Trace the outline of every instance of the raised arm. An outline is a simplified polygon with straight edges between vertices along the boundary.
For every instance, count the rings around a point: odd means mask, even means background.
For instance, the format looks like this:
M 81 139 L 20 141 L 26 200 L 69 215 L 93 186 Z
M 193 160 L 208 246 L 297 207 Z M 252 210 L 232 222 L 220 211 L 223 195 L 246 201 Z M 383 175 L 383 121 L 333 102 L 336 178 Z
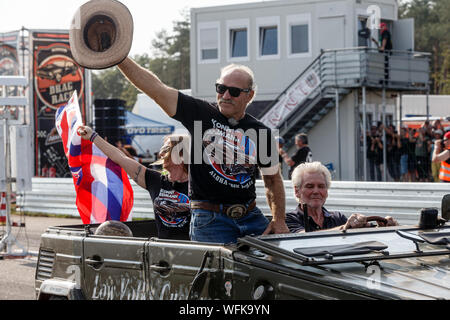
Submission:
M 440 139 L 435 141 L 435 145 L 432 157 L 432 162 L 437 162 L 446 161 L 450 156 L 450 150 L 446 150 L 442 151 L 441 144 L 442 139 L 441 141 Z
M 91 128 L 87 126 L 81 126 L 78 128 L 78 132 L 83 139 L 87 140 L 91 140 L 105 155 L 118 165 L 123 168 L 130 177 L 141 187 L 146 188 L 145 175 L 146 168 L 133 159 L 129 157 L 117 148 L 112 145 L 99 136 L 95 134 Z
M 178 91 L 175 89 L 168 86 L 161 82 L 157 76 L 149 70 L 142 67 L 130 58 L 126 58 L 123 62 L 118 65 L 119 69 L 132 84 L 151 98 L 171 117 L 175 115 L 176 113 L 178 98 Z

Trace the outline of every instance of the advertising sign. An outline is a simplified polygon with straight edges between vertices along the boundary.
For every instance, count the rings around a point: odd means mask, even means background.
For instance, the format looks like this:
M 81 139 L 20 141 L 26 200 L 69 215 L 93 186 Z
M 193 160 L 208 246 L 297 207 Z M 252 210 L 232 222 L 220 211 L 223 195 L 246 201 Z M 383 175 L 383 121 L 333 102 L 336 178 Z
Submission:
M 35 130 L 35 175 L 46 177 L 71 177 L 61 139 L 55 127 L 55 113 L 57 109 L 67 104 L 75 90 L 79 93 L 79 103 L 83 121 L 85 120 L 86 106 L 84 89 L 85 83 L 85 77 L 84 68 L 80 67 L 73 59 L 70 51 L 68 31 L 31 31 L 31 45 L 33 53 L 33 70 L 32 74 Z
M 261 122 L 272 129 L 276 128 L 309 96 L 320 84 L 320 79 L 316 73 L 312 70 L 300 78 L 293 84 L 270 110 L 261 118 Z

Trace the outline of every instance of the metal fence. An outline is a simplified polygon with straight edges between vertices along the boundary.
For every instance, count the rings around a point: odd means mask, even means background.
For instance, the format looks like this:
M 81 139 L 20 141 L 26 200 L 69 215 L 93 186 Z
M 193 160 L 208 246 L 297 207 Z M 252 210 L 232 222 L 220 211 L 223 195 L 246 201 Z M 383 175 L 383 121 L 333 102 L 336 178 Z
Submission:
M 325 206 L 328 210 L 340 211 L 347 216 L 353 213 L 360 213 L 368 215 L 393 216 L 402 224 L 416 224 L 418 220 L 420 209 L 427 207 L 437 207 L 440 212 L 442 197 L 450 192 L 450 185 L 443 183 L 420 183 L 374 182 L 334 181 L 331 186 L 328 199 Z M 33 190 L 17 195 L 17 207 L 20 212 L 40 213 L 58 215 L 79 216 L 75 203 L 76 196 L 72 178 L 32 178 Z M 148 192 L 131 181 L 134 192 L 134 205 L 132 214 L 134 218 L 154 218 L 153 206 Z M 270 215 L 270 210 L 266 200 L 263 180 L 257 180 L 256 184 L 257 198 L 257 205 L 265 214 Z M 294 195 L 293 188 L 290 181 L 284 181 L 286 196 L 286 211 L 294 210 L 297 204 Z

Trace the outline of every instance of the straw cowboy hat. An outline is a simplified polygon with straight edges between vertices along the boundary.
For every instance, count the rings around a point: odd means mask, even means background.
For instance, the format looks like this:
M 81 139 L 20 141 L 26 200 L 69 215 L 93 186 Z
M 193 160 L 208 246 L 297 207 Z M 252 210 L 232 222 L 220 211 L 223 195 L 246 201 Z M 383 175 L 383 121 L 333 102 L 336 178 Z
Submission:
M 121 62 L 127 57 L 131 47 L 133 36 L 133 20 L 130 12 L 127 7 L 118 1 L 114 0 L 91 0 L 80 7 L 74 15 L 69 32 L 69 36 L 72 55 L 75 60 L 80 66 L 91 69 L 104 69 L 116 65 Z

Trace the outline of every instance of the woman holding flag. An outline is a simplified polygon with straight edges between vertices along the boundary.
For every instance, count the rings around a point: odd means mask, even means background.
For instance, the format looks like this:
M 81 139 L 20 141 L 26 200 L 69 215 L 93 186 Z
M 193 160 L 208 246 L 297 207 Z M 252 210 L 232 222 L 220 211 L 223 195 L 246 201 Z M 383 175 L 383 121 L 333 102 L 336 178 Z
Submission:
M 170 239 L 189 240 L 190 208 L 190 201 L 188 195 L 188 166 L 184 159 L 189 159 L 187 153 L 189 149 L 189 136 L 185 135 L 171 135 L 166 137 L 159 153 L 160 159 L 153 164 L 161 164 L 167 175 L 151 169 L 147 168 L 135 160 L 127 156 L 120 150 L 102 138 L 88 126 L 80 126 L 78 130 L 79 135 L 85 140 L 89 140 L 109 158 L 118 165 L 122 167 L 129 176 L 141 187 L 148 190 L 152 199 L 158 233 L 158 237 L 164 239 Z

